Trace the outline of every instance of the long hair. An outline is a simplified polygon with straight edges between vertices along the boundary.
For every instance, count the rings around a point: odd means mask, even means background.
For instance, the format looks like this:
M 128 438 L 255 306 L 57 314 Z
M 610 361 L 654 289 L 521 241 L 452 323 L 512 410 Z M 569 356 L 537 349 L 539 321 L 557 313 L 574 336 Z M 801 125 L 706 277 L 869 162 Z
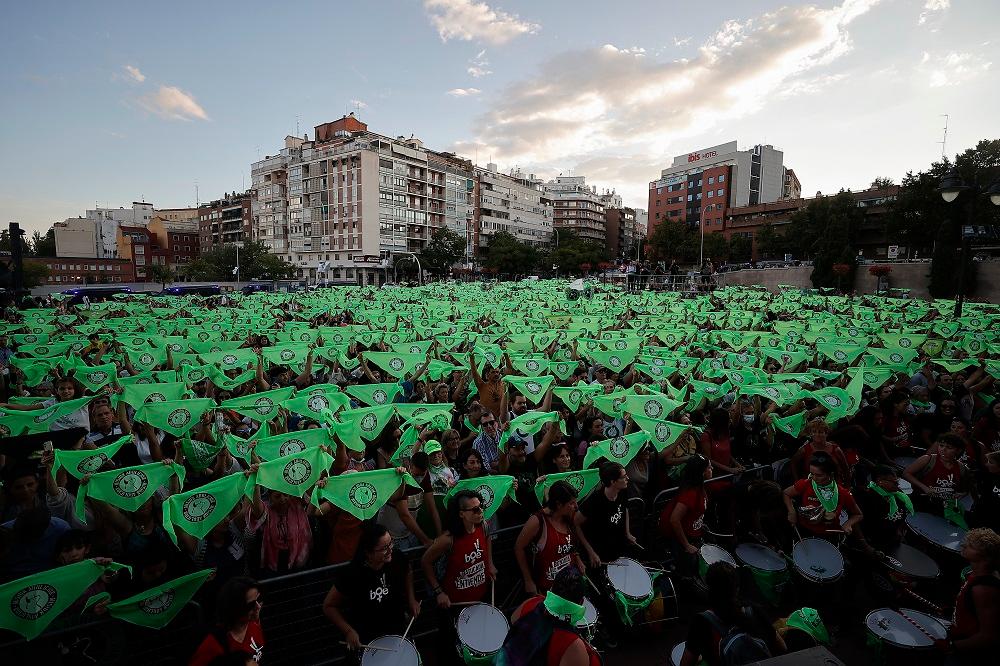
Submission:
M 240 576 L 229 579 L 222 587 L 219 593 L 216 610 L 218 624 L 226 629 L 230 629 L 241 623 L 247 614 L 246 594 L 249 590 L 258 588 L 258 583 L 252 578 Z
M 543 505 L 552 511 L 556 511 L 562 506 L 577 498 L 578 494 L 575 488 L 565 481 L 560 480 L 553 483 L 548 490 L 548 495 Z
M 681 473 L 679 484 L 681 489 L 702 487 L 704 483 L 704 473 L 711 462 L 705 457 L 699 454 L 695 454 L 690 457 Z

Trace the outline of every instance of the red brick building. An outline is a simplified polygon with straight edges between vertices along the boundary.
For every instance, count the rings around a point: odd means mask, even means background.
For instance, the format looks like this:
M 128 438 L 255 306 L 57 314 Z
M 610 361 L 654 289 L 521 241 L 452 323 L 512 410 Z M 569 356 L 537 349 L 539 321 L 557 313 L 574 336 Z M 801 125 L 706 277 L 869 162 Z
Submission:
M 249 190 L 243 193 L 226 193 L 225 197 L 199 206 L 199 243 L 201 252 L 210 251 L 215 245 L 238 244 L 251 240 L 253 220 L 251 205 L 254 191 Z
M 132 262 L 128 259 L 56 257 L 25 257 L 23 261 L 27 265 L 44 265 L 50 273 L 42 284 L 55 286 L 66 285 L 128 283 L 136 281 Z

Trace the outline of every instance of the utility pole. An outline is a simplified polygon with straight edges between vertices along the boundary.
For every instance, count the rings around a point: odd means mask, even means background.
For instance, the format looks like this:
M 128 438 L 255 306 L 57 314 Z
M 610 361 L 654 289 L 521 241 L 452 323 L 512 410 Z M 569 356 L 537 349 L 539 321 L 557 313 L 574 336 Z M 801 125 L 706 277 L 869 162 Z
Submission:
M 23 281 L 23 243 L 22 238 L 25 233 L 16 222 L 9 223 L 9 234 L 11 258 L 13 301 L 15 307 L 19 307 L 21 300 L 21 293 L 24 288 Z

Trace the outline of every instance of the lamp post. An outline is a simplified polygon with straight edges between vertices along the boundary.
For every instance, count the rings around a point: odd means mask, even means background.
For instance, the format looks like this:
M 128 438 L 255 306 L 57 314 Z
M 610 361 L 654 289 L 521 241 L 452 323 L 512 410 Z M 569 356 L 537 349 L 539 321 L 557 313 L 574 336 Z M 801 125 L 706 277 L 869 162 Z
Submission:
M 981 195 L 988 197 L 991 203 L 996 206 L 1000 206 L 1000 179 L 984 190 L 977 183 L 967 184 L 956 169 L 952 168 L 945 175 L 936 189 L 941 195 L 945 203 L 954 203 L 964 192 L 968 192 L 974 197 Z M 973 234 L 972 224 L 973 220 L 973 199 L 967 203 L 966 223 L 961 227 L 962 242 L 960 263 L 954 317 L 961 318 L 965 294 L 965 276 L 969 262 L 970 239 Z

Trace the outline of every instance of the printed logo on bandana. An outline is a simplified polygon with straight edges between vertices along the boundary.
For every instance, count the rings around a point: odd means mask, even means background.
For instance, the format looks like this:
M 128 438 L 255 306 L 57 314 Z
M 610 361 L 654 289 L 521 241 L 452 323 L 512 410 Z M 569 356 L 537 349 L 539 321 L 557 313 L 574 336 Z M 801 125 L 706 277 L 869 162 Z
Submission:
M 325 409 L 329 408 L 330 402 L 324 395 L 312 395 L 307 401 L 307 408 L 312 411 L 317 413 L 321 412 Z
M 166 397 L 163 393 L 155 392 L 151 393 L 145 398 L 144 403 L 162 402 L 166 402 Z
M 154 364 L 155 359 L 150 353 L 144 353 L 139 356 L 139 364 L 146 366 Z
M 840 350 L 836 350 L 834 353 L 834 357 L 836 361 L 842 362 L 847 359 L 847 355 L 844 351 Z
M 711 395 L 715 395 L 719 391 L 718 387 L 713 385 L 714 386 L 705 387 L 704 392 Z
M 76 469 L 80 474 L 92 474 L 97 472 L 109 459 L 104 453 L 99 453 L 85 458 L 79 462 Z
M 36 340 L 38 339 L 36 335 L 29 335 L 25 336 L 25 343 L 29 344 L 33 344 L 38 341 Z
M 147 615 L 158 615 L 169 610 L 173 604 L 175 593 L 173 589 L 168 589 L 155 596 L 144 599 L 138 604 L 140 610 Z
M 279 457 L 283 457 L 289 455 L 293 455 L 301 452 L 306 449 L 305 443 L 299 439 L 289 439 L 279 447 Z
M 124 498 L 133 498 L 142 495 L 148 487 L 148 477 L 144 472 L 137 470 L 127 470 L 120 473 L 114 480 L 112 486 L 116 494 Z
M 890 354 L 890 361 L 894 363 L 901 363 L 905 360 L 902 355 L 894 352 Z
M 250 449 L 249 443 L 245 440 L 239 439 L 235 445 L 236 454 L 240 457 L 246 458 L 248 456 Z
M 194 382 L 199 382 L 205 378 L 205 371 L 201 369 L 194 369 L 188 372 L 188 380 Z
M 542 389 L 541 384 L 535 381 L 530 381 L 525 384 L 526 390 L 530 393 L 534 395 L 540 393 Z
M 620 339 L 615 342 L 615 349 L 620 351 L 626 349 L 628 344 L 627 341 L 623 340 Z
M 912 345 L 912 341 L 908 338 L 900 338 L 898 342 L 899 346 L 905 348 L 910 348 Z
M 617 437 L 611 441 L 609 448 L 611 455 L 617 458 L 623 458 L 629 453 L 629 443 L 627 439 L 623 437 Z
M 376 404 L 382 405 L 386 403 L 388 399 L 388 394 L 383 390 L 379 389 L 374 391 L 372 395 L 372 401 Z
M 272 399 L 268 397 L 260 397 L 254 403 L 254 410 L 257 414 L 266 415 L 274 408 L 274 403 Z
M 730 380 L 736 383 L 742 383 L 743 377 L 738 371 L 734 371 L 729 374 Z
M 364 416 L 359 424 L 362 430 L 369 433 L 374 431 L 378 426 L 378 419 L 376 415 L 369 413 Z
M 37 416 L 33 419 L 35 423 L 42 423 L 51 417 L 56 411 L 56 407 L 51 407 L 45 410 L 44 410 Z
M 223 356 L 222 360 L 223 364 L 228 365 L 232 365 L 236 364 L 238 359 L 236 355 L 228 354 Z
M 281 361 L 287 362 L 295 358 L 295 352 L 291 350 L 285 349 L 280 352 L 279 357 Z
M 356 507 L 363 510 L 368 509 L 376 503 L 378 495 L 377 490 L 373 484 L 366 482 L 360 482 L 351 487 L 348 496 L 350 502 Z
M 723 362 L 720 360 L 712 360 L 710 363 L 710 367 L 713 369 L 718 370 L 723 368 Z
M 176 408 L 167 416 L 167 424 L 174 428 L 181 428 L 189 424 L 191 420 L 191 412 L 185 408 Z
M 210 337 L 209 333 L 205 331 L 202 331 L 198 333 L 198 337 L 200 341 L 206 341 Z
M 749 356 L 746 354 L 739 354 L 738 353 L 737 358 L 740 363 L 745 364 L 749 362 Z
M 57 588 L 47 584 L 37 584 L 23 588 L 12 597 L 10 604 L 11 613 L 24 620 L 33 621 L 43 616 L 53 608 L 58 598 Z
M 556 372 L 561 375 L 568 374 L 569 368 L 568 364 L 564 363 L 558 363 L 556 366 Z
M 156 383 L 152 378 L 146 377 L 142 377 L 137 379 L 135 383 L 138 385 L 148 385 Z
M 575 389 L 570 392 L 568 396 L 569 402 L 575 404 L 579 402 L 582 398 L 583 394 L 581 390 Z
M 779 397 L 779 391 L 772 387 L 768 387 L 763 389 L 766 395 L 773 400 L 777 400 Z
M 108 373 L 103 371 L 97 371 L 88 374 L 88 381 L 94 384 L 98 384 L 103 383 L 108 380 Z
M 421 353 L 421 349 L 420 346 L 416 345 L 412 345 L 409 349 L 409 353 L 416 354 L 417 354 Z
M 50 349 L 48 346 L 40 346 L 36 348 L 35 353 L 39 356 L 48 356 Z
M 873 373 L 868 372 L 864 372 L 862 376 L 864 382 L 870 384 L 874 384 L 877 380 L 877 376 Z
M 622 360 L 617 355 L 613 355 L 609 357 L 608 362 L 609 365 L 614 368 L 620 368 L 622 365 Z
M 482 505 L 485 512 L 492 504 L 494 500 L 494 493 L 492 489 L 489 485 L 483 484 L 478 487 L 475 490 L 482 500 Z
M 528 370 L 533 372 L 539 370 L 540 366 L 539 362 L 533 359 L 531 359 L 526 362 L 525 366 Z
M 405 366 L 405 364 L 403 360 L 397 357 L 393 357 L 388 364 L 390 369 L 397 372 L 401 371 Z
M 843 403 L 841 399 L 835 396 L 831 395 L 823 396 L 823 401 L 828 405 L 832 407 L 840 407 Z
M 653 358 L 652 361 L 652 365 L 656 367 L 662 367 L 666 365 L 666 361 L 664 359 L 658 358 Z
M 563 479 L 563 480 L 569 483 L 578 493 L 583 490 L 584 486 L 584 479 L 579 473 L 575 473 Z
M 195 523 L 205 520 L 208 516 L 212 514 L 217 505 L 217 501 L 215 497 L 209 493 L 205 492 L 199 492 L 187 498 L 184 502 L 181 509 L 182 514 L 185 519 L 190 522 Z
M 659 441 L 667 441 L 670 435 L 670 428 L 665 424 L 660 423 L 656 425 L 654 429 L 654 434 L 655 438 Z
M 284 467 L 282 473 L 283 478 L 289 485 L 298 485 L 305 482 L 311 474 L 312 470 L 312 466 L 308 461 L 301 459 L 295 459 L 288 462 Z
M 663 411 L 662 405 L 658 402 L 654 400 L 648 400 L 643 406 L 644 413 L 647 417 L 654 418 L 659 418 Z

